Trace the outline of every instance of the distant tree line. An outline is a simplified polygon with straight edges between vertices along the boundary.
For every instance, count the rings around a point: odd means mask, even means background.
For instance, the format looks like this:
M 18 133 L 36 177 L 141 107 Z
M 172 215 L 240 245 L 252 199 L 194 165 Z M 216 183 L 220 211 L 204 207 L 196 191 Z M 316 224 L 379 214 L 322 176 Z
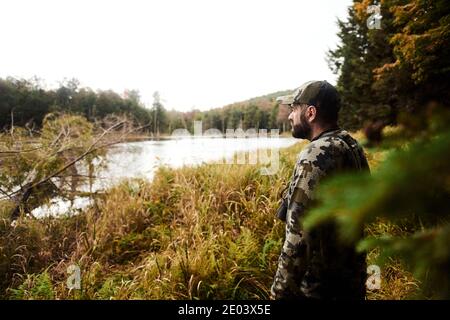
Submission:
M 126 114 L 142 123 L 149 123 L 151 119 L 149 111 L 140 103 L 138 91 L 128 91 L 122 96 L 112 91 L 94 91 L 89 88 L 79 88 L 79 82 L 75 79 L 61 81 L 60 87 L 54 90 L 46 90 L 40 85 L 40 81 L 36 78 L 29 80 L 9 78 L 5 79 L 0 79 L 0 128 L 5 129 L 11 128 L 11 126 L 19 126 L 39 130 L 42 126 L 43 120 L 48 113 L 55 112 L 59 112 L 83 115 L 90 121 L 100 119 L 112 114 Z
M 276 101 L 277 96 L 289 93 L 289 91 L 282 92 L 278 92 L 225 106 L 221 108 L 217 108 L 206 111 L 193 110 L 189 112 L 170 112 L 169 117 L 170 121 L 168 126 L 169 130 L 177 128 L 185 128 L 192 132 L 193 128 L 193 121 L 202 121 L 202 126 L 203 130 L 214 128 L 219 129 L 222 133 L 229 129 L 241 128 L 244 130 L 251 129 L 279 129 L 281 133 L 290 129 L 288 118 L 289 111 L 287 107 L 279 105 Z
M 57 89 L 44 89 L 38 77 L 28 80 L 9 77 L 5 79 L 0 78 L 0 129 L 6 130 L 14 126 L 26 127 L 30 130 L 39 130 L 42 126 L 43 119 L 48 113 L 57 112 L 80 115 L 92 122 L 113 114 L 118 115 L 125 114 L 145 127 L 146 132 L 158 134 L 170 134 L 173 130 L 183 128 L 193 132 L 194 121 L 202 121 L 204 130 L 215 127 L 223 132 L 228 128 L 241 128 L 245 130 L 250 128 L 261 129 L 273 129 L 278 128 L 281 132 L 289 129 L 289 124 L 287 119 L 288 111 L 284 106 L 280 106 L 275 102 L 275 97 L 286 92 L 280 92 L 246 101 L 207 111 L 194 110 L 187 112 L 182 112 L 173 110 L 169 111 L 165 109 L 158 92 L 153 95 L 154 100 L 151 106 L 147 107 L 141 102 L 140 93 L 135 90 L 127 90 L 121 95 L 110 90 L 104 91 L 94 91 L 90 88 L 80 87 L 79 81 L 75 79 L 65 79 Z

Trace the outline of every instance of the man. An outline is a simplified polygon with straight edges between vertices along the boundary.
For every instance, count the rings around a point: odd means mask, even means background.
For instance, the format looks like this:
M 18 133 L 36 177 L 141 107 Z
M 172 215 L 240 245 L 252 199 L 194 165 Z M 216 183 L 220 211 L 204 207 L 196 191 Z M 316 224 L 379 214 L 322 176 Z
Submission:
M 340 100 L 337 90 L 326 81 L 310 81 L 298 88 L 293 95 L 278 98 L 282 104 L 290 105 L 291 111 L 289 116 L 293 137 L 311 141 L 299 154 L 287 194 L 286 235 L 279 260 L 278 267 L 271 290 L 271 299 L 365 299 L 366 268 L 365 255 L 356 252 L 354 244 L 342 243 L 338 237 L 335 224 L 330 222 L 308 231 L 302 228 L 302 221 L 313 203 L 315 190 L 319 181 L 340 172 L 363 170 L 369 170 L 368 164 L 361 147 L 346 131 L 339 128 L 337 124 Z

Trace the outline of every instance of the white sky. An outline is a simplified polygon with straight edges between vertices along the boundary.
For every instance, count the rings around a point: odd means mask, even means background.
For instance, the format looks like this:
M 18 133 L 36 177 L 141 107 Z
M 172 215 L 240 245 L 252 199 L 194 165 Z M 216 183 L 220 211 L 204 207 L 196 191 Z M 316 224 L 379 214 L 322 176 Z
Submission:
M 335 77 L 328 68 L 324 53 L 338 43 L 336 17 L 346 17 L 346 10 L 352 0 L 260 0 L 256 1 L 240 0 L 107 0 L 103 1 L 97 0 L 2 0 L 0 4 L 0 28 L 1 36 L 0 59 L 0 77 L 12 76 L 22 78 L 30 78 L 35 75 L 43 79 L 50 88 L 65 77 L 79 79 L 82 86 L 105 90 L 109 88 L 121 94 L 126 89 L 138 89 L 145 104 L 151 104 L 153 91 L 159 90 L 166 108 L 187 111 L 194 107 L 204 110 L 281 90 L 292 89 L 309 80 L 328 80 L 334 84 Z

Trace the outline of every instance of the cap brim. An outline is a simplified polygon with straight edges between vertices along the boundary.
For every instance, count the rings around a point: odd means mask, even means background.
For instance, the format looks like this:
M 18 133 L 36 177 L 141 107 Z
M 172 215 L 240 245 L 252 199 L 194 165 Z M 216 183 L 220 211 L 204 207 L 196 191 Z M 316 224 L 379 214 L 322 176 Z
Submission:
M 293 104 L 294 100 L 294 95 L 289 95 L 285 96 L 281 96 L 277 98 L 276 97 L 276 101 L 283 105 L 288 105 Z

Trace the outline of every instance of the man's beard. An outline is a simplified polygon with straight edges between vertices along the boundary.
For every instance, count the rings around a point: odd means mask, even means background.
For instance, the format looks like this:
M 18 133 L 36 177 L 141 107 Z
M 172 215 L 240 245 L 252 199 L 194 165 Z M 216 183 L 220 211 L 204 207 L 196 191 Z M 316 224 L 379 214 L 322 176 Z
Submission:
M 304 114 L 300 114 L 300 122 L 293 126 L 291 122 L 292 130 L 292 135 L 294 138 L 303 139 L 309 139 L 311 131 L 311 128 L 309 124 L 304 117 Z

